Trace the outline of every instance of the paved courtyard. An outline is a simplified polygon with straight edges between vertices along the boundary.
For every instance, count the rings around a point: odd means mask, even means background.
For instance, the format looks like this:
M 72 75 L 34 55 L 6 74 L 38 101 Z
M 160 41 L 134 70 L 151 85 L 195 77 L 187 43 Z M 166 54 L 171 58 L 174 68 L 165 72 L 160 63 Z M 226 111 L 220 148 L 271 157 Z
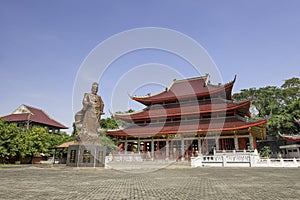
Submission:
M 49 168 L 30 166 L 25 167 L 13 167 L 0 169 L 0 199 L 81 199 L 176 199 L 234 199 L 238 200 L 249 199 L 261 199 L 265 200 L 288 199 L 293 200 L 300 199 L 300 168 L 226 168 L 162 169 L 146 173 L 131 173 L 114 170 L 98 169 L 84 169 L 60 167 Z

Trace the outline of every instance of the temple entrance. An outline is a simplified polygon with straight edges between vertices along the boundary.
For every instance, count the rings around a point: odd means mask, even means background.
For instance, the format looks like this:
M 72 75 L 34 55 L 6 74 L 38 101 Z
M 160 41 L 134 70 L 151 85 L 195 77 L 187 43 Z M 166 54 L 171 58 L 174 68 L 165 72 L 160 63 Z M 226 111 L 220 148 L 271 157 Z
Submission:
M 180 152 L 182 152 L 181 149 L 181 141 L 179 140 L 172 140 L 170 143 L 170 159 L 178 159 L 180 158 L 182 153 Z
M 233 138 L 222 138 L 220 139 L 219 140 L 219 150 L 233 150 L 235 149 L 234 140 Z
M 157 159 L 165 159 L 166 157 L 166 141 L 155 141 L 154 144 L 154 150 L 155 148 L 154 154 L 154 158 Z
M 249 142 L 249 138 L 238 138 L 238 149 L 241 150 L 247 150 L 248 148 Z
M 205 138 L 202 141 L 202 154 L 205 155 L 211 154 L 212 156 L 213 152 L 213 151 L 216 146 L 216 140 L 212 138 L 211 139 Z

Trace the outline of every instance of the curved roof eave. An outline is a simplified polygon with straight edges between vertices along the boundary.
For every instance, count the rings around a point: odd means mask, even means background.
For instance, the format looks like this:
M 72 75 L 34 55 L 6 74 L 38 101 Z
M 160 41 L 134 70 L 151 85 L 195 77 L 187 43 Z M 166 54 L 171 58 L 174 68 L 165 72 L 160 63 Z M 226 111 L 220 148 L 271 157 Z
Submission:
M 207 110 L 195 109 L 197 110 L 194 112 L 181 113 L 177 114 L 178 113 L 172 114 L 166 114 L 166 112 L 162 112 L 164 113 L 163 115 L 153 116 L 151 118 L 156 118 L 170 116 L 187 115 L 197 114 L 199 113 L 198 111 L 200 110 L 200 113 L 218 112 L 222 111 L 233 110 L 243 106 L 250 106 L 251 101 L 245 101 L 230 107 L 225 107 L 221 109 Z M 148 111 L 146 110 L 142 110 L 142 111 L 134 113 L 123 114 L 119 115 L 119 114 L 113 116 L 119 119 L 126 120 L 131 120 L 129 121 L 136 119 L 146 119 L 150 118 L 149 116 L 146 112 Z M 142 113 L 145 112 L 145 116 L 141 117 L 135 117 L 132 115 Z
M 190 95 L 178 96 L 161 98 L 153 99 L 154 98 L 157 96 L 161 95 L 161 94 L 169 92 L 169 88 L 167 91 L 163 91 L 155 95 L 139 97 L 132 96 L 132 100 L 138 101 L 139 102 L 145 105 L 150 105 L 151 102 L 158 102 L 167 100 L 180 99 L 186 98 L 195 97 L 195 95 L 195 94 Z M 229 90 L 227 89 L 232 89 L 234 82 L 235 84 L 236 78 L 236 74 L 234 78 L 231 82 L 230 82 L 221 86 L 211 84 L 207 84 L 209 85 L 217 88 L 212 91 L 206 92 L 199 94 L 196 95 L 198 97 L 205 96 L 218 93 L 224 91 Z M 171 83 L 174 84 L 174 83 L 175 82 Z
M 253 123 L 244 125 L 243 126 L 239 126 L 224 128 L 213 128 L 207 129 L 189 130 L 181 130 L 176 132 L 175 134 L 182 133 L 186 133 L 195 132 L 200 133 L 218 131 L 228 131 L 241 130 L 253 127 L 267 123 L 267 121 L 266 119 L 262 119 L 264 120 L 257 121 Z M 152 135 L 154 134 L 144 133 L 137 134 L 135 133 L 129 134 L 125 132 L 124 133 L 124 129 L 120 130 L 112 131 L 107 131 L 107 133 L 105 134 L 116 136 L 131 136 L 148 135 Z M 174 134 L 174 132 L 166 131 L 164 132 L 160 132 L 154 135 Z M 129 129 L 128 132 L 130 132 Z

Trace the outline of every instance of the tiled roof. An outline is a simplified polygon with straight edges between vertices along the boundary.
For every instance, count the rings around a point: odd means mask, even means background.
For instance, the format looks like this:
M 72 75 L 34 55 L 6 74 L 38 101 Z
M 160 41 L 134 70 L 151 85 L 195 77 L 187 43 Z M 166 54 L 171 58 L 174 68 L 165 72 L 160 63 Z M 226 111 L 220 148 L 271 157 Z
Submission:
M 231 95 L 231 90 L 233 85 L 235 81 L 235 79 L 231 82 L 227 84 L 223 85 L 214 85 L 210 84 L 208 80 L 208 76 L 203 76 L 205 77 L 201 77 L 181 80 L 175 80 L 171 85 L 171 86 L 164 91 L 160 93 L 153 95 L 146 96 L 140 97 L 133 96 L 132 99 L 138 101 L 142 103 L 149 102 L 154 102 L 163 100 L 184 98 L 189 97 L 203 96 L 208 95 L 219 92 L 225 92 L 226 90 L 230 90 L 229 92 Z
M 74 141 L 68 141 L 70 142 L 66 142 L 60 145 L 56 146 L 56 148 L 68 148 L 69 146 L 74 144 L 76 142 Z
M 51 118 L 46 114 L 43 110 L 35 108 L 30 106 L 25 105 L 21 105 L 25 107 L 29 110 L 29 112 L 23 113 L 15 113 L 1 117 L 4 121 L 11 122 L 15 122 L 28 121 L 46 125 L 62 129 L 67 129 L 69 128 Z
M 245 129 L 250 127 L 257 126 L 264 124 L 268 121 L 266 119 L 255 121 L 248 122 L 237 119 L 233 117 L 234 118 L 226 119 L 226 121 L 222 121 L 222 119 L 203 120 L 197 121 L 187 121 L 168 123 L 162 124 L 164 123 L 158 124 L 151 124 L 144 126 L 133 125 L 127 128 L 120 130 L 111 130 L 107 131 L 107 135 L 124 136 L 129 136 L 127 135 L 136 136 L 147 135 L 166 134 L 189 133 L 194 132 L 194 133 L 198 132 L 219 131 L 238 130 Z
M 114 117 L 125 120 L 147 119 L 149 118 L 154 119 L 152 118 L 171 116 L 181 116 L 181 117 L 185 115 L 196 114 L 202 113 L 223 111 L 235 109 L 242 108 L 248 111 L 250 105 L 250 101 L 240 102 L 242 103 L 225 102 L 227 103 L 206 104 L 200 105 L 202 104 L 190 105 L 173 105 L 176 107 L 166 107 L 168 106 L 163 107 L 162 105 L 156 106 L 158 105 L 151 106 L 148 108 L 140 112 L 124 114 L 115 114 Z
M 300 142 L 300 134 L 296 135 L 284 135 L 283 138 L 284 139 L 291 142 Z
M 300 133 L 292 135 L 280 134 L 282 133 L 278 132 L 279 134 L 284 140 L 292 142 L 300 142 Z

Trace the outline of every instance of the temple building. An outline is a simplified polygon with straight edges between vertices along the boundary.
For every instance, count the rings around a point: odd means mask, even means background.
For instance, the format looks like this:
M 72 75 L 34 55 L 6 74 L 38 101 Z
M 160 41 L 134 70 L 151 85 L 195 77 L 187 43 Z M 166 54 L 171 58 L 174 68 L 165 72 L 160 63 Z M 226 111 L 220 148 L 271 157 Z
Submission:
M 53 119 L 48 116 L 43 110 L 26 105 L 22 104 L 11 114 L 1 117 L 5 122 L 11 123 L 15 123 L 22 129 L 27 129 L 33 126 L 39 126 L 47 128 L 47 132 L 57 134 L 60 132 L 60 129 L 68 129 L 68 127 L 67 127 Z
M 163 91 L 157 94 L 144 96 L 130 96 L 134 100 L 145 105 L 144 109 L 138 112 L 123 114 L 114 114 L 115 118 L 123 120 L 130 125 L 125 128 L 114 130 L 108 130 L 106 134 L 116 138 L 120 152 L 130 153 L 130 151 L 139 153 L 153 159 L 169 159 L 188 158 L 202 154 L 206 155 L 218 152 L 231 151 L 244 151 L 256 149 L 256 141 L 265 139 L 267 119 L 252 120 L 249 110 L 251 101 L 237 102 L 232 101 L 232 89 L 236 79 L 224 85 L 220 84 L 215 85 L 210 83 L 210 77 L 208 74 L 204 76 L 180 80 L 174 80 L 172 84 Z
M 289 144 L 278 147 L 282 150 L 283 154 L 283 157 L 292 158 L 300 158 L 300 131 L 298 134 L 288 135 L 279 133 L 279 134 L 282 138 L 288 142 L 289 142 Z M 300 125 L 300 120 L 294 119 L 297 124 Z

